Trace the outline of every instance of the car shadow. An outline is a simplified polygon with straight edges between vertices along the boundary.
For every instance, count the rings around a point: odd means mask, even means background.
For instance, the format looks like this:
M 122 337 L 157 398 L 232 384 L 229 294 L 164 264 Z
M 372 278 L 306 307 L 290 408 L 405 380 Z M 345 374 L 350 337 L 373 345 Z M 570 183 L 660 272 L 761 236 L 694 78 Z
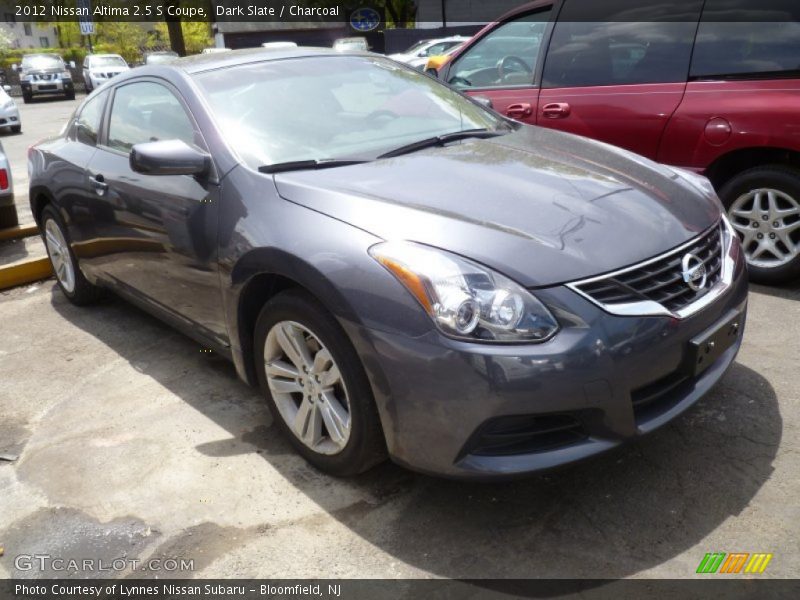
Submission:
M 294 451 L 273 425 L 265 404 L 253 390 L 238 380 L 232 365 L 222 358 L 199 352 L 196 344 L 131 305 L 115 298 L 89 310 L 71 306 L 53 286 L 52 306 L 66 320 L 92 335 L 231 434 L 229 438 L 196 446 L 195 451 L 224 459 L 256 451 L 292 485 L 354 533 L 398 560 L 442 578 L 623 578 L 661 565 L 699 544 L 697 556 L 689 556 L 685 576 L 690 576 L 707 550 L 701 542 L 721 524 L 745 510 L 771 474 L 782 434 L 782 421 L 775 392 L 766 378 L 736 362 L 718 386 L 689 412 L 647 438 L 580 465 L 510 483 L 483 484 L 443 480 L 410 472 L 388 462 L 352 479 L 321 478 L 303 463 L 300 469 Z M 334 502 L 343 495 L 336 491 L 357 489 L 367 500 L 343 508 Z M 218 400 L 221 396 L 252 404 L 246 418 Z M 172 362 L 179 356 L 191 356 L 180 365 L 193 375 L 175 378 Z
M 781 299 L 800 300 L 800 278 L 797 280 L 777 285 L 770 285 L 750 284 L 750 290 L 756 292 L 772 296 Z

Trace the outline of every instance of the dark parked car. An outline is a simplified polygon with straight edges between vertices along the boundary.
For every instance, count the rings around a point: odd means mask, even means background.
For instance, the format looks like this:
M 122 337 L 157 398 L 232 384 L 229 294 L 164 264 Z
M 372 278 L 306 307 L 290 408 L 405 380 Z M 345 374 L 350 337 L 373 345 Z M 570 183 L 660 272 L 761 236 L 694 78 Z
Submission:
M 75 98 L 74 84 L 71 73 L 63 59 L 58 54 L 28 54 L 22 57 L 21 65 L 13 65 L 14 70 L 19 72 L 20 82 L 24 103 L 28 103 L 36 96 L 62 95 L 67 99 L 71 100 Z M 71 61 L 69 66 L 75 69 L 75 64 Z
M 74 304 L 87 304 L 108 287 L 232 359 L 242 379 L 261 386 L 279 426 L 311 464 L 334 474 L 359 473 L 388 455 L 414 469 L 456 477 L 510 476 L 564 464 L 605 451 L 667 423 L 706 394 L 736 357 L 745 320 L 747 286 L 742 249 L 708 180 L 593 141 L 509 121 L 420 72 L 379 56 L 300 48 L 266 53 L 260 50 L 200 56 L 124 73 L 88 97 L 60 135 L 35 145 L 29 153 L 31 207 L 44 235 L 60 288 Z
M 650 3 L 639 0 L 537 0 L 512 11 L 476 35 L 440 71 L 441 78 L 465 92 L 490 98 L 496 110 L 519 121 L 595 138 L 633 151 L 661 163 L 682 167 L 706 175 L 716 188 L 742 241 L 753 280 L 772 284 L 800 277 L 800 49 L 800 2 L 789 0 L 677 0 Z

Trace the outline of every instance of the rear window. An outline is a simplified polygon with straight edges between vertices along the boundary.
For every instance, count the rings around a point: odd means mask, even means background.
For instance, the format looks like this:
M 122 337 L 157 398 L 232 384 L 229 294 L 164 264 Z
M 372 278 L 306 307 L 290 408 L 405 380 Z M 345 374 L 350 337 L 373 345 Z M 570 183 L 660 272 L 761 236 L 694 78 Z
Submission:
M 543 77 L 543 87 L 549 88 L 683 82 L 688 76 L 694 38 L 703 0 L 691 0 L 654 3 L 651 7 L 639 0 L 610 0 L 606 2 L 591 0 L 568 0 L 555 27 L 546 60 Z
M 695 79 L 754 77 L 773 75 L 782 76 L 800 76 L 800 3 L 795 0 L 708 0 L 700 24 L 690 75 Z

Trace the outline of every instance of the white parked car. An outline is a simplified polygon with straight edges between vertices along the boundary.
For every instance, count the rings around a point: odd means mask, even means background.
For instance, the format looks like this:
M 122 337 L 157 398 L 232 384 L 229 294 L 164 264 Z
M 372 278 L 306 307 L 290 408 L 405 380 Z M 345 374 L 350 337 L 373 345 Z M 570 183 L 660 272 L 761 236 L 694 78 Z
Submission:
M 15 101 L 6 93 L 12 88 L 6 85 L 0 88 L 0 127 L 8 128 L 12 133 L 19 133 L 21 130 L 21 123 L 19 111 Z
M 130 69 L 128 64 L 123 57 L 117 54 L 94 54 L 86 56 L 83 65 L 83 77 L 86 87 L 87 93 L 100 86 L 115 76 Z
M 272 42 L 266 42 L 261 44 L 261 48 L 276 49 L 285 49 L 294 48 L 298 47 L 297 43 L 290 41 L 276 41 Z
M 355 37 L 349 37 L 336 39 L 333 44 L 332 48 L 338 52 L 359 51 L 368 51 L 369 47 L 366 38 L 357 36 Z
M 389 58 L 408 64 L 413 67 L 423 69 L 427 61 L 428 57 L 433 56 L 441 55 L 451 48 L 462 44 L 471 38 L 464 36 L 452 36 L 450 37 L 426 40 L 418 42 L 403 52 L 389 55 Z

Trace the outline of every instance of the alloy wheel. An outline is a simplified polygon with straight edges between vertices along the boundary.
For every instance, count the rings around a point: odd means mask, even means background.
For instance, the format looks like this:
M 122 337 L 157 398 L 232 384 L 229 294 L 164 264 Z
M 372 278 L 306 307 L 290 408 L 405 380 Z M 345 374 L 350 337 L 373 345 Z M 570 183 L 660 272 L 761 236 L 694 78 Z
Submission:
M 763 268 L 776 268 L 787 264 L 800 255 L 800 202 L 790 195 L 780 190 L 768 188 L 759 188 L 742 195 L 732 203 L 728 212 L 732 225 L 739 235 L 749 264 Z
M 339 454 L 345 447 L 350 437 L 351 427 L 350 401 L 340 370 L 329 351 L 314 333 L 305 326 L 293 321 L 280 321 L 270 329 L 265 340 L 264 365 L 267 383 L 279 413 L 298 440 L 315 452 L 327 455 Z
M 45 227 L 45 239 L 53 269 L 59 282 L 68 293 L 72 293 L 75 288 L 75 273 L 68 245 L 62 232 L 55 220 L 51 218 L 47 220 Z

